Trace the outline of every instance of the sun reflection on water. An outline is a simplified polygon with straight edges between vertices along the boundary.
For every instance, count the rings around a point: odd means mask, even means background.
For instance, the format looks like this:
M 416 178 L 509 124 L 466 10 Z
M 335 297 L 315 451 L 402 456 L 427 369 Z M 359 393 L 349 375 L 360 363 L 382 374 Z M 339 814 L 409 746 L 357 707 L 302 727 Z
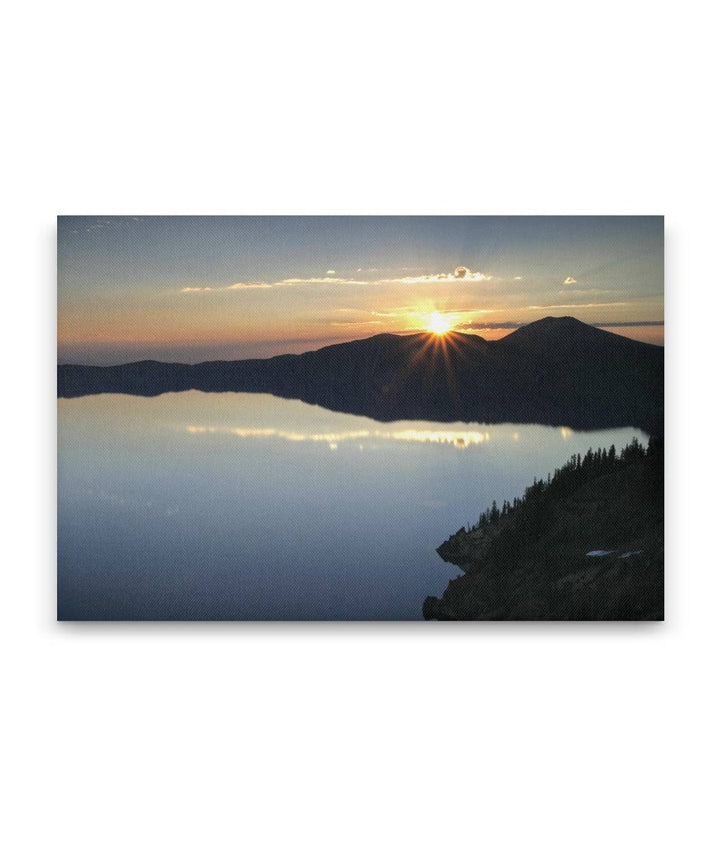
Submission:
M 286 431 L 273 428 L 250 428 L 218 426 L 186 425 L 186 431 L 192 435 L 215 434 L 225 434 L 244 439 L 263 438 L 276 438 L 290 442 L 314 442 L 327 443 L 334 451 L 339 443 L 361 439 L 374 439 L 410 443 L 429 443 L 450 445 L 462 449 L 489 442 L 491 434 L 487 431 L 463 430 L 406 429 L 392 430 L 360 430 L 340 432 L 306 433 L 295 431 Z

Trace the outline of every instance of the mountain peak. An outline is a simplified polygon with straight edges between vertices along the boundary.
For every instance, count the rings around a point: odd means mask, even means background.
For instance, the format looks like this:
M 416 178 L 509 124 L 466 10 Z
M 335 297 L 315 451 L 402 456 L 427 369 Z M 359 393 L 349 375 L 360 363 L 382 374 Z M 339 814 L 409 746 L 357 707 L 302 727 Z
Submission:
M 601 360 L 618 358 L 627 362 L 639 359 L 641 354 L 663 350 L 658 346 L 628 338 L 583 322 L 571 316 L 554 317 L 549 316 L 519 328 L 497 342 L 499 349 L 505 352 L 515 351 L 526 356 L 533 355 L 533 359 L 560 360 L 571 358 L 582 363 Z
M 547 345 L 554 345 L 571 341 L 588 341 L 597 342 L 608 334 L 591 325 L 585 323 L 572 316 L 549 316 L 524 325 L 502 339 L 507 346 L 536 347 Z
M 583 328 L 590 329 L 595 329 L 591 326 L 572 316 L 546 316 L 546 317 L 524 325 L 522 329 L 544 329 L 548 328 L 563 329 L 568 329 L 572 328 L 579 329 Z

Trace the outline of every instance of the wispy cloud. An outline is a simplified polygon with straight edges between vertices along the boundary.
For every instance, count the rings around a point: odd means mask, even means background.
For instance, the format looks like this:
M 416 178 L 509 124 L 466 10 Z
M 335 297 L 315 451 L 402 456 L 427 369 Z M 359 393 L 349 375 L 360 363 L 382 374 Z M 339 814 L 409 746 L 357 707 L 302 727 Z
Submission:
M 486 282 L 493 279 L 492 275 L 472 270 L 462 265 L 450 273 L 417 274 L 398 278 L 386 277 L 367 279 L 360 279 L 338 276 L 336 270 L 329 268 L 324 276 L 297 276 L 274 281 L 248 281 L 219 286 L 187 286 L 179 290 L 182 293 L 214 293 L 232 291 L 275 288 L 298 285 L 336 285 L 359 286 L 389 284 L 427 284 L 436 283 L 441 284 L 479 282 Z M 357 268 L 357 272 L 377 272 L 378 268 Z
M 376 326 L 382 326 L 383 322 L 374 320 L 360 319 L 344 321 L 332 321 L 328 322 L 330 326 L 344 327 L 361 326 L 365 326 L 369 325 Z
M 274 283 L 261 283 L 235 283 L 227 286 L 213 287 L 208 286 L 200 287 L 185 287 L 180 290 L 181 293 L 216 292 L 241 290 L 250 289 L 268 289 L 273 287 Z
M 639 321 L 604 322 L 593 323 L 592 326 L 605 328 L 618 327 L 616 328 L 633 327 L 641 327 L 664 326 L 664 321 L 658 321 L 643 320 Z
M 516 330 L 524 324 L 512 321 L 502 322 L 488 322 L 480 320 L 476 320 L 454 325 L 454 329 L 459 330 L 470 330 L 474 329 L 491 330 Z
M 465 322 L 454 325 L 454 330 L 514 330 L 522 327 L 531 322 L 504 321 L 500 322 L 487 322 L 479 320 Z M 664 321 L 650 320 L 639 320 L 641 321 L 599 322 L 586 322 L 591 326 L 599 328 L 651 327 L 658 326 L 664 326 Z
M 77 217 L 70 216 L 61 218 L 61 222 L 68 221 L 68 225 L 73 225 L 76 227 L 69 230 L 69 234 L 77 235 L 83 232 L 91 234 L 109 228 L 117 229 L 126 226 L 135 222 L 140 222 L 143 218 L 136 216 L 129 217 L 125 216 L 114 216 L 111 218 L 94 218 L 91 223 L 86 217 Z
M 492 276 L 481 272 L 475 272 L 466 267 L 461 265 L 456 268 L 452 273 L 422 274 L 387 280 L 388 282 L 412 284 L 429 283 L 449 283 L 461 281 L 464 282 L 479 282 L 488 281 L 493 278 Z
M 597 308 L 613 306 L 625 306 L 629 304 L 626 302 L 606 302 L 604 303 L 586 303 L 552 304 L 533 305 L 522 307 L 523 309 L 528 310 L 564 309 Z
M 369 285 L 369 281 L 350 279 L 334 276 L 326 276 L 322 277 L 298 277 L 269 282 L 239 282 L 223 286 L 190 286 L 180 289 L 180 293 L 213 293 L 254 289 L 267 289 L 290 286 L 308 284 L 341 285 Z
M 303 277 L 287 278 L 271 284 L 277 286 L 301 284 L 331 284 L 354 285 L 367 285 L 371 282 L 364 280 L 358 280 L 333 276 L 326 276 L 322 277 Z

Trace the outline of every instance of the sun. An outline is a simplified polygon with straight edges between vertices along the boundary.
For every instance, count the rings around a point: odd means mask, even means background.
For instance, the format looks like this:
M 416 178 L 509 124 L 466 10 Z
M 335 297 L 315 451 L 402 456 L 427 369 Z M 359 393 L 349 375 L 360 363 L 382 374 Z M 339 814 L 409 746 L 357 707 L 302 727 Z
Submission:
M 437 335 L 443 335 L 450 331 L 452 327 L 452 323 L 450 319 L 436 311 L 433 311 L 429 317 L 427 327 L 429 331 Z

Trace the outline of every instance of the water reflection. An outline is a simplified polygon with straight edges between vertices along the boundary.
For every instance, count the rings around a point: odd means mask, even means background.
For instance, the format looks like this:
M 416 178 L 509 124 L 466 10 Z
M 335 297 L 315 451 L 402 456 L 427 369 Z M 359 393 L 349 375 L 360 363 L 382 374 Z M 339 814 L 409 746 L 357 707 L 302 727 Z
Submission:
M 59 400 L 58 607 L 61 618 L 420 619 L 423 599 L 429 593 L 439 594 L 457 570 L 441 561 L 434 550 L 449 534 L 475 520 L 493 500 L 513 499 L 536 477 L 543 477 L 571 455 L 601 446 L 621 446 L 640 433 L 630 428 L 586 433 L 535 425 L 476 425 L 408 421 L 385 424 L 263 394 L 185 392 L 145 398 L 112 394 Z
M 437 429 L 405 429 L 392 431 L 382 430 L 371 431 L 367 430 L 308 434 L 284 431 L 273 428 L 258 429 L 254 428 L 187 425 L 186 429 L 189 434 L 206 434 L 225 433 L 243 439 L 274 437 L 292 442 L 320 442 L 336 448 L 338 444 L 352 440 L 371 438 L 393 441 L 421 443 L 436 443 L 454 445 L 457 449 L 490 441 L 489 431 L 477 431 Z M 515 431 L 514 438 L 519 440 L 519 435 Z

